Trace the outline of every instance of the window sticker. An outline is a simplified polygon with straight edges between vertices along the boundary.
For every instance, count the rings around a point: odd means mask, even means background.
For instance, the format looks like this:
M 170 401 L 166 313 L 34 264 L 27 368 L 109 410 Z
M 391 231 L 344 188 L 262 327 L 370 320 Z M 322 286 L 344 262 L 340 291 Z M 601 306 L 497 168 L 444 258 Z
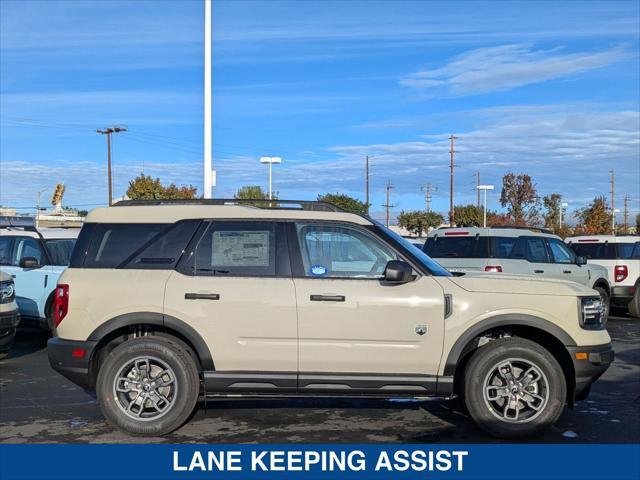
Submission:
M 269 231 L 217 231 L 213 233 L 212 264 L 215 266 L 246 267 L 265 267 L 269 266 Z
M 327 269 L 325 266 L 321 265 L 317 264 L 319 265 L 314 265 L 312 266 L 310 271 L 312 275 L 317 276 L 323 276 L 327 274 Z

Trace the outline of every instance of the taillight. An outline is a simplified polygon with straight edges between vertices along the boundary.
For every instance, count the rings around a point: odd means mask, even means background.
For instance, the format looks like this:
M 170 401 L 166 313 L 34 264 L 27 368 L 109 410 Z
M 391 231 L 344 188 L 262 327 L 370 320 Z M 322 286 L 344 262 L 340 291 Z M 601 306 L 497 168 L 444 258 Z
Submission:
M 628 274 L 628 269 L 626 265 L 621 265 L 623 266 L 615 266 L 614 270 L 614 274 L 615 282 L 621 282 L 625 280 L 627 278 Z
M 54 318 L 55 326 L 57 327 L 68 313 L 69 297 L 69 285 L 65 284 L 57 284 L 56 291 L 54 299 Z
M 485 266 L 484 271 L 487 272 L 502 272 L 502 267 L 500 266 Z

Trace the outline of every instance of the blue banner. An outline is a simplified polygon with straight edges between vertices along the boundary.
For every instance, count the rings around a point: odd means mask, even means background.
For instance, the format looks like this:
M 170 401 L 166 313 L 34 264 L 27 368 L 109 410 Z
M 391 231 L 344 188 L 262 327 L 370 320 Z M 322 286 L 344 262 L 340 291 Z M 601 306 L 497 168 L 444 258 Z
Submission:
M 23 479 L 137 479 L 281 479 L 452 479 L 533 480 L 546 479 L 579 480 L 640 479 L 640 445 L 511 445 L 321 445 L 161 445 L 0 445 L 0 480 Z

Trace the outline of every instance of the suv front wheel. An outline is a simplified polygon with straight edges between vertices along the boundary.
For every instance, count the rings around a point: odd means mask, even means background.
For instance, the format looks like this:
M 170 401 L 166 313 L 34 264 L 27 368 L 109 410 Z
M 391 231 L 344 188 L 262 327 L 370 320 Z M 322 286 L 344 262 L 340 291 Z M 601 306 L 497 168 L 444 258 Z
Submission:
M 101 408 L 106 418 L 115 425 L 133 434 L 144 435 L 163 435 L 180 427 L 189 417 L 196 407 L 199 391 L 199 374 L 193 359 L 184 348 L 168 339 L 158 337 L 148 336 L 133 339 L 125 342 L 114 349 L 106 358 L 99 371 L 96 389 Z
M 484 430 L 494 436 L 515 438 L 536 435 L 557 421 L 563 411 L 567 393 L 565 380 L 562 368 L 551 354 L 537 343 L 517 337 L 509 337 L 495 340 L 481 347 L 472 355 L 465 373 L 465 398 L 468 411 L 477 424 Z

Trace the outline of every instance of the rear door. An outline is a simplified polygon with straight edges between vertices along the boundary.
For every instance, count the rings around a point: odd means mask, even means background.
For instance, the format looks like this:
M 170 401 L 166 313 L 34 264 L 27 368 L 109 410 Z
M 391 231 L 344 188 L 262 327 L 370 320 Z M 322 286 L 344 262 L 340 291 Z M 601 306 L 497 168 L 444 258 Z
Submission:
M 297 224 L 290 237 L 298 310 L 300 364 L 299 392 L 339 391 L 347 394 L 365 392 L 434 393 L 435 379 L 442 351 L 444 320 L 444 299 L 442 289 L 432 277 L 419 275 L 411 282 L 399 285 L 384 284 L 381 277 L 387 262 L 401 257 L 392 247 L 363 227 L 345 224 L 314 222 Z
M 166 286 L 164 314 L 184 321 L 203 337 L 212 355 L 216 372 L 206 372 L 208 385 L 238 391 L 255 391 L 272 390 L 277 387 L 295 390 L 298 365 L 296 298 L 288 260 L 287 243 L 282 224 L 269 221 L 211 220 L 203 223 L 175 272 L 171 274 Z
M 509 258 L 502 261 L 503 273 L 531 275 L 541 277 L 550 276 L 549 265 L 549 256 L 544 238 L 533 236 L 519 236 L 513 245 Z

